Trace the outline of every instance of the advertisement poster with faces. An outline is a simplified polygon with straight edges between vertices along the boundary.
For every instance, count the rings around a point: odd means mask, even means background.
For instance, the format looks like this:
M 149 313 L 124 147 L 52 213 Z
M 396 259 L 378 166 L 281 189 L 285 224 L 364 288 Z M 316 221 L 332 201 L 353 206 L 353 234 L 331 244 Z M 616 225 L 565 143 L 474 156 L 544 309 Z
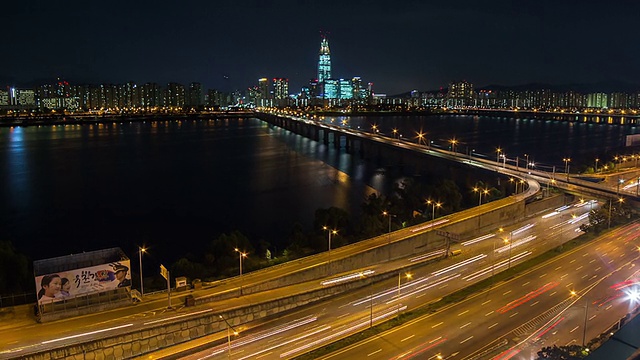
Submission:
M 118 261 L 120 262 L 111 263 L 90 267 L 59 272 L 35 277 L 37 293 L 38 303 L 43 304 L 72 298 L 79 295 L 99 292 L 121 288 L 130 288 L 131 284 L 130 264 L 130 260 Z

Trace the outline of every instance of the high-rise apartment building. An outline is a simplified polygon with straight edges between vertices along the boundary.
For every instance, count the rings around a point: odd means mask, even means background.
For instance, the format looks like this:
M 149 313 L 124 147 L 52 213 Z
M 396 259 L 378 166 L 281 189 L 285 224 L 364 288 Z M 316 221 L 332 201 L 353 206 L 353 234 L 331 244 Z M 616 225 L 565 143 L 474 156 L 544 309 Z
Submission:
M 204 105 L 203 92 L 201 83 L 194 82 L 189 85 L 187 99 L 187 106 L 194 108 L 199 108 Z
M 320 84 L 326 80 L 331 78 L 331 59 L 329 46 L 327 38 L 323 35 L 320 49 L 319 53 L 318 70 L 318 75 L 317 79 Z
M 353 88 L 352 81 L 343 79 L 339 79 L 339 98 L 343 100 L 349 100 L 353 98 Z
M 327 99 L 338 99 L 339 95 L 340 87 L 339 81 L 335 79 L 325 79 L 324 82 L 324 98 Z
M 165 106 L 179 108 L 185 107 L 185 89 L 184 85 L 177 83 L 169 83 L 166 90 L 166 99 Z
M 465 81 L 450 83 L 447 95 L 447 105 L 452 107 L 467 106 L 471 105 L 474 95 L 473 85 Z
M 269 80 L 266 78 L 260 78 L 258 81 L 257 92 L 256 96 L 255 105 L 260 107 L 271 106 L 270 97 L 269 84 Z
M 274 97 L 275 101 L 278 106 L 284 106 L 288 105 L 287 101 L 289 97 L 289 84 L 288 79 L 284 78 L 274 78 L 273 81 Z

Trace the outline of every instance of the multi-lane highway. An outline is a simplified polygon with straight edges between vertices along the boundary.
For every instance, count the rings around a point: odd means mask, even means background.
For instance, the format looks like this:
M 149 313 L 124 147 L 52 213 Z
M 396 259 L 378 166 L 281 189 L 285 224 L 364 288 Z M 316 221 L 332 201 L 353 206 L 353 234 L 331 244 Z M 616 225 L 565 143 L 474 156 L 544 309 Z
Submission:
M 464 359 L 528 359 L 544 345 L 582 344 L 583 333 L 585 329 L 584 303 L 587 307 L 585 342 L 606 330 L 633 307 L 638 305 L 635 295 L 638 278 L 639 240 L 637 236 L 640 226 L 637 222 L 614 231 L 585 246 L 560 256 L 520 275 L 509 281 L 498 284 L 490 289 L 431 315 L 425 316 L 402 326 L 324 357 L 326 359 L 360 358 L 375 359 L 447 358 Z
M 241 331 L 239 336 L 232 336 L 229 343 L 211 347 L 190 356 L 190 359 L 219 358 L 230 356 L 235 359 L 256 358 L 291 358 L 339 339 L 396 316 L 398 311 L 410 311 L 426 303 L 435 301 L 448 294 L 521 262 L 554 247 L 579 234 L 578 227 L 587 220 L 585 214 L 596 204 L 587 202 L 573 204 L 528 220 L 508 228 L 471 239 L 467 239 L 454 246 L 453 250 L 462 250 L 462 254 L 428 266 L 414 266 L 411 262 L 431 254 L 417 254 L 413 257 L 400 260 L 395 266 L 400 269 L 397 277 L 303 309 L 252 328 L 235 329 Z M 191 348 L 196 344 L 184 344 L 162 354 L 180 353 Z M 406 350 L 413 346 L 399 343 L 397 348 Z

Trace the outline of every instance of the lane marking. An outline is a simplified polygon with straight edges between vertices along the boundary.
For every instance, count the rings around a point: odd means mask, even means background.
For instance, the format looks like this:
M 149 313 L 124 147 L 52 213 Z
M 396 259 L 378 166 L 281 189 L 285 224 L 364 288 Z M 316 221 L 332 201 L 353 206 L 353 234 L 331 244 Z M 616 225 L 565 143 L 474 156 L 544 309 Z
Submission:
M 497 324 L 498 326 L 498 323 L 494 323 L 494 324 L 488 327 L 488 329 L 490 329 L 496 326 Z
M 465 343 L 465 342 L 470 340 L 474 337 L 472 336 L 470 336 L 470 337 L 460 342 L 460 344 Z
M 462 329 L 470 325 L 472 323 L 470 322 L 460 327 L 460 329 Z
M 432 328 L 434 328 L 443 324 L 443 322 L 440 322 L 440 323 L 433 325 Z
M 457 315 L 459 316 L 463 315 L 469 312 L 469 310 L 466 310 L 462 312 Z
M 494 311 L 492 311 L 490 312 L 485 314 L 485 316 L 488 316 L 494 313 Z
M 401 342 L 403 342 L 414 337 L 416 335 L 411 335 L 401 340 Z
M 378 353 L 382 351 L 382 349 L 378 349 L 378 350 L 368 354 L 367 357 L 368 355 L 368 357 Z

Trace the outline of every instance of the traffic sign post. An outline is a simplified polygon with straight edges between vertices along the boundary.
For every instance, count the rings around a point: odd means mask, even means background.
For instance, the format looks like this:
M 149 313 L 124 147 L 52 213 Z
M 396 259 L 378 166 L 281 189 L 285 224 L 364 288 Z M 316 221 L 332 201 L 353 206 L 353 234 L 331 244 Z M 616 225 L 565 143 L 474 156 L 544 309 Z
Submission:
M 455 233 L 453 233 L 446 231 L 440 230 L 436 230 L 436 234 L 442 236 L 446 238 L 446 248 L 444 257 L 446 258 L 450 255 L 450 251 L 451 241 L 452 240 L 459 242 L 460 240 L 460 235 Z
M 168 301 L 168 308 L 171 309 L 171 294 L 170 277 L 170 273 L 168 269 L 161 264 L 160 267 L 160 272 L 161 276 L 165 278 L 167 281 Z

